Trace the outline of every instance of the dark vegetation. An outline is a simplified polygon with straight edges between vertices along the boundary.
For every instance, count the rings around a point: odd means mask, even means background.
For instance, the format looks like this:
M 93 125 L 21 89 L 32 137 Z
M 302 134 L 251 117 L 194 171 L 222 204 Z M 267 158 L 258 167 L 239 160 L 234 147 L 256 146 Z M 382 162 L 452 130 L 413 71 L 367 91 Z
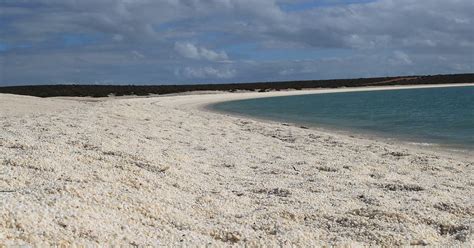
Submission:
M 320 80 L 298 81 L 274 82 L 248 83 L 222 84 L 171 85 L 153 85 L 148 86 L 142 85 L 50 85 L 22 86 L 0 87 L 0 93 L 5 93 L 43 97 L 68 96 L 79 96 L 102 97 L 113 95 L 117 96 L 130 95 L 137 95 L 141 96 L 153 94 L 164 94 L 179 93 L 191 91 L 228 91 L 233 92 L 238 90 L 255 91 L 264 92 L 264 91 L 296 89 L 297 90 L 313 88 L 328 88 L 351 87 L 374 86 L 401 85 L 445 84 L 450 83 L 470 83 L 474 82 L 474 73 L 472 74 L 438 75 L 428 76 L 416 76 L 394 77 L 347 79 Z

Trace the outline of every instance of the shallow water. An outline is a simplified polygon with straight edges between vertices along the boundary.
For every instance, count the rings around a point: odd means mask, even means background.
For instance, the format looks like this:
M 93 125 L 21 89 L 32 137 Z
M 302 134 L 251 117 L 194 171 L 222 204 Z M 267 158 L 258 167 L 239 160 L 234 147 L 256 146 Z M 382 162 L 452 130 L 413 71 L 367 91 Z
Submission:
M 405 141 L 427 144 L 447 146 L 455 149 L 474 150 L 474 86 L 429 88 L 335 93 L 275 97 L 224 102 L 213 105 L 212 108 L 216 110 L 243 115 L 280 121 L 299 123 L 316 127 L 329 127 L 344 130 L 351 130 L 380 135 Z

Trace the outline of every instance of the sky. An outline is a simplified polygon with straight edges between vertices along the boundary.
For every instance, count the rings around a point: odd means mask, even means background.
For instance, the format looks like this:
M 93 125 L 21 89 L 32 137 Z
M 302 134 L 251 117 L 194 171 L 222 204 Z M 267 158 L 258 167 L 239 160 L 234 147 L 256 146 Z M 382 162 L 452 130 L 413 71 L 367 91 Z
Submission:
M 442 74 L 474 72 L 474 0 L 238 0 L 0 0 L 0 85 L 65 84 L 180 84 L 248 82 L 371 77 L 380 76 Z

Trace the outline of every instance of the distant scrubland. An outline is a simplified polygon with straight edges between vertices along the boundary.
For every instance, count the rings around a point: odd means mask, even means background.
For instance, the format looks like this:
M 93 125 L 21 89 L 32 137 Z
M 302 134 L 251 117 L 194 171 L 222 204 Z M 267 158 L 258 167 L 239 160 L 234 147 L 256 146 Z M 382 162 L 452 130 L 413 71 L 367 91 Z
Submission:
M 58 85 L 11 86 L 9 87 L 0 87 L 0 93 L 5 93 L 43 97 L 70 96 L 82 96 L 97 97 L 133 95 L 144 96 L 154 94 L 165 94 L 180 93 L 192 91 L 227 91 L 231 92 L 236 91 L 261 91 L 298 90 L 302 89 L 321 88 L 357 87 L 370 86 L 407 85 L 439 84 L 460 83 L 474 83 L 474 73 L 469 74 L 433 75 L 367 78 L 349 79 L 315 80 L 295 81 L 273 82 L 237 83 L 225 84 L 204 84 L 182 85 L 86 85 L 82 84 Z

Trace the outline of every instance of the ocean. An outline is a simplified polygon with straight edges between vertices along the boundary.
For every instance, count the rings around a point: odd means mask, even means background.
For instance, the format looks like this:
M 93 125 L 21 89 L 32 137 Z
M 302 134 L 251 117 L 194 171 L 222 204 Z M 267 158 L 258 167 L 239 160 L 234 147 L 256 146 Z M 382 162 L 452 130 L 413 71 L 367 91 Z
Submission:
M 303 125 L 376 135 L 408 142 L 420 144 L 446 147 L 465 150 L 474 150 L 474 86 L 427 88 L 332 93 L 274 97 L 222 102 L 210 107 L 215 110 L 241 115 Z

